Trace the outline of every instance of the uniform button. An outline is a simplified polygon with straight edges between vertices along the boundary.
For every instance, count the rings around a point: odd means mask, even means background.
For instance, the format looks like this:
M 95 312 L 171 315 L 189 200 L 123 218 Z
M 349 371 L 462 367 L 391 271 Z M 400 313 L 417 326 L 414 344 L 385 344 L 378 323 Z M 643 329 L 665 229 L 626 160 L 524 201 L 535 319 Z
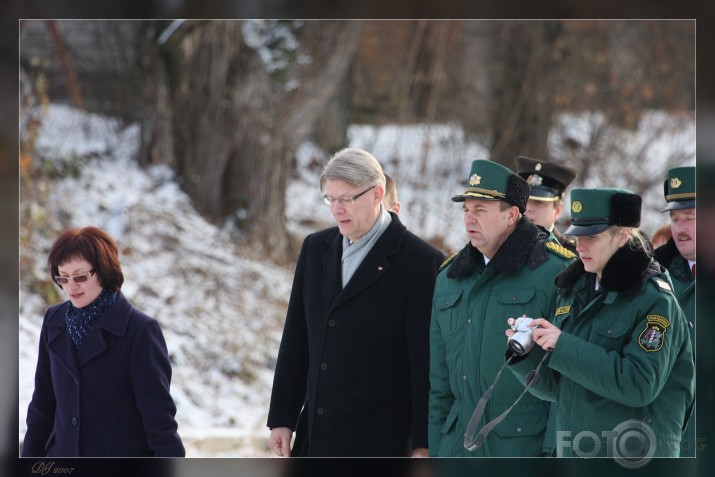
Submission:
M 610 330 L 607 330 L 607 332 L 609 335 L 612 334 L 612 329 L 608 329 Z
M 469 319 L 467 320 L 468 324 L 471 324 L 472 321 L 473 320 Z
M 75 417 L 73 417 L 71 423 L 72 421 L 72 425 L 75 426 L 77 425 L 77 418 Z
M 521 427 L 517 427 L 516 431 L 519 433 L 522 432 L 522 428 Z
M 467 379 L 467 375 L 463 375 L 463 380 L 466 381 Z
M 320 369 L 323 371 L 327 370 L 328 367 L 326 363 L 321 363 L 320 365 Z
M 316 410 L 317 415 L 323 415 L 324 413 L 324 409 L 322 407 L 318 407 Z
M 650 417 L 646 419 L 646 421 L 648 424 L 652 423 L 652 419 Z
M 335 321 L 334 319 L 330 319 L 329 321 L 328 319 L 328 326 L 330 327 L 334 327 L 335 325 Z

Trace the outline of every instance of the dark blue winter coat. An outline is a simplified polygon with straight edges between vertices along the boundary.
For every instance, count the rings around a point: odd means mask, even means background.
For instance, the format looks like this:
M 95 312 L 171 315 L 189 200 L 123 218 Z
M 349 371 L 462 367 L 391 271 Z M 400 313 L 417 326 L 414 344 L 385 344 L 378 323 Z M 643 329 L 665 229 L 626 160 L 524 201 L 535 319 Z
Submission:
M 115 302 L 97 322 L 78 350 L 68 335 L 65 319 L 69 301 L 49 308 L 45 315 L 41 332 L 34 390 L 27 414 L 27 430 L 22 449 L 22 456 L 72 457 L 83 456 L 185 456 L 185 450 L 178 434 L 175 418 L 176 408 L 169 391 L 172 371 L 165 341 L 158 322 L 134 308 L 120 291 Z

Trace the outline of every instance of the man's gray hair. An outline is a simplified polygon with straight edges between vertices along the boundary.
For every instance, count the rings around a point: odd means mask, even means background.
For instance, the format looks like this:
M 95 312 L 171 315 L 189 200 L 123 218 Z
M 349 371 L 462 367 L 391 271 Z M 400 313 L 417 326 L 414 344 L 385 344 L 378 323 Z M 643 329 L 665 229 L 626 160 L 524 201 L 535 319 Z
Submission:
M 386 181 L 384 173 L 380 164 L 369 152 L 356 148 L 345 148 L 335 153 L 324 167 L 319 180 L 319 185 L 321 192 L 324 192 L 325 184 L 327 180 L 340 180 L 356 186 L 370 186 L 381 185 L 385 187 Z

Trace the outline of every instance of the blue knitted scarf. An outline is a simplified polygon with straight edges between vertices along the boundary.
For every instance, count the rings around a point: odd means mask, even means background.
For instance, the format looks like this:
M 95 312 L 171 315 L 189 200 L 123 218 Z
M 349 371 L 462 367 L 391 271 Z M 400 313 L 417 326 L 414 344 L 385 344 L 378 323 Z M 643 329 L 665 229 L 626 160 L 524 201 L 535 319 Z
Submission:
M 70 302 L 67 310 L 66 317 L 67 330 L 74 344 L 78 349 L 97 321 L 103 315 L 106 310 L 116 302 L 117 293 L 108 291 L 104 288 L 99 295 L 93 302 L 82 308 L 77 308 Z

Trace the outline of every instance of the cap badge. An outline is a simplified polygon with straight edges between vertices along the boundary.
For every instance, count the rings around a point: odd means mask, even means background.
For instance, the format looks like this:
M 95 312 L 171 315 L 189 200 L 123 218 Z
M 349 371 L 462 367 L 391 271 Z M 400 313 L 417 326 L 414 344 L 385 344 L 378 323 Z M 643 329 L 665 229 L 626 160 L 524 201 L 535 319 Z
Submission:
M 535 171 L 539 172 L 542 168 L 542 164 L 541 163 L 537 163 L 535 166 Z
M 469 182 L 470 185 L 473 186 L 480 184 L 481 178 L 478 174 L 475 173 L 470 177 Z
M 571 209 L 573 213 L 579 213 L 581 212 L 583 208 L 583 204 L 580 201 L 576 200 L 577 201 L 573 201 L 571 205 Z
M 682 181 L 676 177 L 675 177 L 670 180 L 670 187 L 676 189 L 674 188 L 678 188 L 682 185 Z
M 527 179 L 527 183 L 531 186 L 537 186 L 541 185 L 543 181 L 543 177 L 540 176 L 536 174 L 531 174 Z M 541 165 L 536 165 L 539 166 Z

